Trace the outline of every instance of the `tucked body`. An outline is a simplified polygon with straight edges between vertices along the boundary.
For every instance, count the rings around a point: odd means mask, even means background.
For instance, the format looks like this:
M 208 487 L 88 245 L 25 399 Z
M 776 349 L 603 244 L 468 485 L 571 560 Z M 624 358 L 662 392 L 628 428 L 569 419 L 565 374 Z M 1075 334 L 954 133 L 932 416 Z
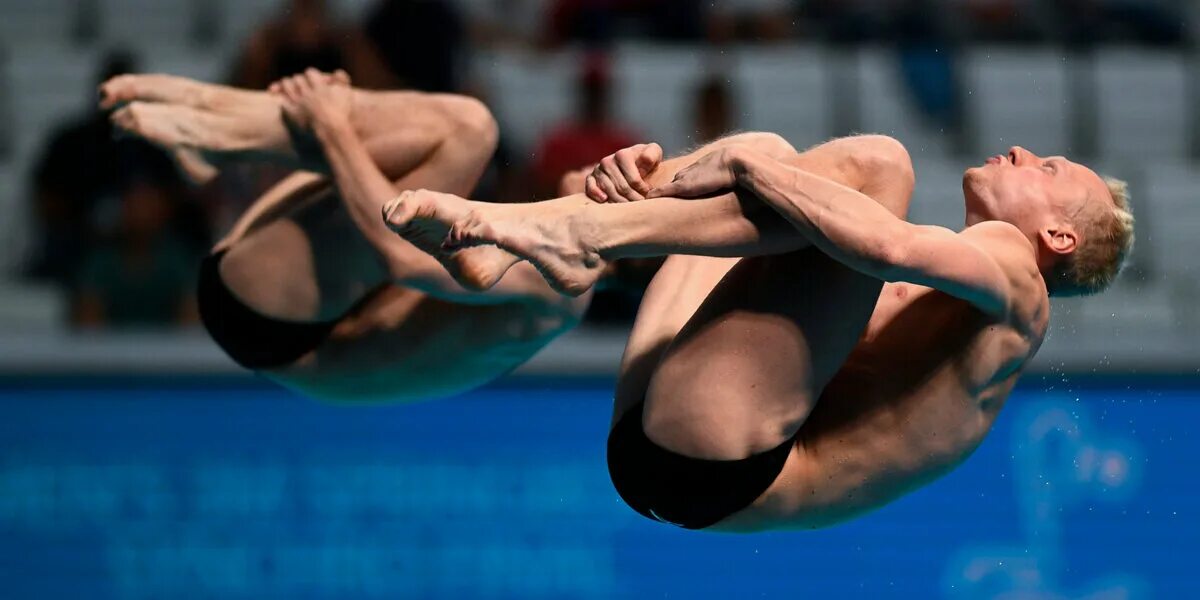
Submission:
M 464 277 L 453 260 L 443 264 L 388 231 L 378 217 L 382 204 L 405 188 L 428 187 L 465 194 L 471 191 L 490 157 L 497 138 L 495 122 L 484 105 L 460 96 L 406 92 L 373 92 L 352 89 L 344 75 L 311 72 L 276 83 L 269 92 L 253 92 L 160 75 L 122 76 L 102 85 L 102 107 L 115 109 L 112 120 L 129 134 L 142 136 L 170 150 L 188 175 L 203 182 L 231 161 L 271 161 L 299 169 L 252 203 L 202 265 L 199 290 L 201 315 L 211 334 L 236 361 L 306 395 L 337 401 L 415 400 L 443 396 L 476 387 L 518 367 L 557 336 L 578 324 L 589 297 L 567 298 L 555 293 L 528 263 L 509 271 L 483 292 L 461 286 L 449 273 Z M 515 257 L 489 253 L 511 266 Z
M 1132 241 L 1132 219 L 1126 209 L 1124 187 L 1062 157 L 1042 157 L 1017 147 L 963 173 L 966 227 L 959 232 L 905 222 L 915 174 L 901 144 L 879 135 L 837 140 L 792 156 L 774 157 L 736 146 L 713 151 L 674 173 L 634 166 L 629 155 L 597 169 L 586 188 L 602 205 L 569 198 L 518 206 L 488 207 L 443 194 L 415 192 L 401 198 L 389 214 L 394 228 L 403 235 L 428 215 L 452 216 L 445 252 L 491 244 L 534 262 L 558 290 L 586 291 L 606 260 L 673 253 L 649 288 L 624 356 L 609 441 L 609 467 L 615 486 L 632 508 L 653 519 L 685 527 L 741 531 L 828 526 L 880 506 L 952 470 L 978 446 L 1048 329 L 1050 294 L 1096 293 L 1112 281 Z

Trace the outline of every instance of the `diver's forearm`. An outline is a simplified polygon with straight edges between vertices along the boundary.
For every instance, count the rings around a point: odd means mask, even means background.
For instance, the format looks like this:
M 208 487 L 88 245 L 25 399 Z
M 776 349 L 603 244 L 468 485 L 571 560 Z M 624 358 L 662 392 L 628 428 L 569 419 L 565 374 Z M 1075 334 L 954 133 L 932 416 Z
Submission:
M 607 229 L 606 253 L 615 256 L 665 253 L 708 254 L 723 256 L 744 256 L 793 250 L 808 246 L 811 233 L 785 219 L 787 209 L 779 204 L 787 201 L 761 181 L 772 172 L 785 174 L 798 169 L 817 179 L 825 191 L 856 192 L 851 200 L 871 202 L 875 209 L 891 215 L 881 204 L 894 204 L 911 191 L 912 174 L 906 151 L 900 143 L 884 136 L 858 136 L 836 139 L 797 154 L 783 138 L 770 133 L 748 133 L 727 137 L 683 157 L 665 162 L 646 178 L 654 186 L 668 184 L 678 171 L 713 151 L 724 149 L 736 159 L 753 158 L 742 162 L 741 168 L 763 167 L 743 174 L 741 201 L 720 205 L 724 210 L 705 212 L 691 203 L 710 201 L 656 199 L 666 201 L 667 210 L 653 211 L 649 203 L 623 215 L 622 230 Z M 768 208 L 767 200 L 776 203 Z
M 436 259 L 389 230 L 381 215 L 383 204 L 397 195 L 395 185 L 384 176 L 361 141 L 347 122 L 334 119 L 316 125 L 315 130 L 323 148 L 343 203 L 359 229 L 385 261 L 389 275 L 395 284 L 419 290 L 442 300 L 473 305 L 490 305 L 516 301 L 536 301 L 556 306 L 566 303 L 550 290 L 539 275 L 528 265 L 515 269 L 499 283 L 486 292 L 471 291 L 461 286 Z
M 381 208 L 386 201 L 394 197 L 396 192 L 391 182 L 379 169 L 348 119 L 336 117 L 314 123 L 314 129 L 345 207 L 358 229 L 380 252 L 387 253 L 396 240 L 379 217 Z
M 874 199 L 857 190 L 820 176 L 747 151 L 737 151 L 732 158 L 732 166 L 739 184 L 784 218 L 809 241 L 831 257 L 856 270 L 881 279 L 891 278 L 896 256 L 901 255 L 912 226 L 894 215 Z

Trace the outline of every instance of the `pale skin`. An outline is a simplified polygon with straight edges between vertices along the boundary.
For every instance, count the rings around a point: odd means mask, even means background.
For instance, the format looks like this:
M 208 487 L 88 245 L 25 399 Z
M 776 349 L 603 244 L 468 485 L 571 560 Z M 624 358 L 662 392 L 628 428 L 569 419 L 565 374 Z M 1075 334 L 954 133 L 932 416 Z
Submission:
M 554 292 L 530 264 L 515 265 L 514 256 L 483 248 L 470 263 L 505 268 L 506 275 L 471 285 L 490 288 L 483 293 L 461 286 L 446 271 L 470 281 L 455 257 L 443 264 L 388 231 L 378 218 L 383 203 L 405 188 L 426 187 L 465 194 L 471 191 L 489 159 L 496 140 L 495 122 L 480 103 L 463 97 L 405 92 L 371 92 L 351 89 L 345 76 L 310 73 L 280 82 L 268 93 L 236 89 L 162 75 L 122 76 L 101 86 L 102 107 L 117 108 L 112 120 L 126 132 L 146 138 L 177 154 L 183 167 L 202 180 L 213 166 L 244 159 L 267 160 L 302 167 L 257 200 L 213 250 L 227 251 L 220 264 L 220 275 L 233 293 L 253 309 L 271 317 L 303 321 L 331 319 L 348 312 L 326 342 L 294 364 L 265 373 L 274 380 L 311 396 L 337 401 L 415 400 L 446 395 L 478 386 L 522 364 L 548 342 L 577 323 L 589 298 L 567 298 Z
M 577 324 L 589 295 L 573 298 L 555 294 L 532 266 L 494 248 L 480 248 L 437 261 L 386 230 L 378 218 L 381 208 L 403 188 L 426 187 L 466 194 L 474 185 L 495 144 L 495 123 L 481 104 L 469 99 L 445 95 L 349 90 L 343 75 L 308 74 L 273 84 L 270 94 L 217 86 L 165 75 L 121 76 L 101 86 L 102 106 L 117 109 L 113 120 L 129 133 L 145 137 L 175 153 L 189 173 L 202 181 L 216 165 L 231 160 L 267 160 L 315 170 L 295 172 L 254 203 L 213 250 L 228 250 L 221 264 L 221 277 L 242 302 L 273 317 L 301 320 L 338 316 L 378 285 L 386 288 L 340 322 L 331 339 L 309 356 L 266 375 L 309 395 L 330 400 L 414 400 L 449 394 L 477 386 L 517 367 L 559 334 Z M 773 155 L 793 150 L 775 136 L 743 135 L 731 140 Z M 563 193 L 582 192 L 585 173 L 572 173 L 563 179 Z M 413 241 L 436 249 L 441 237 L 417 236 Z M 280 114 L 290 117 L 291 134 Z M 330 193 L 331 176 L 337 193 Z
M 1071 215 L 1113 205 L 1104 182 L 1091 170 L 1060 157 L 1042 158 L 1019 147 L 964 173 L 966 227 L 960 232 L 904 222 L 913 184 L 912 167 L 901 145 L 887 138 L 870 136 L 837 140 L 781 160 L 738 146 L 719 150 L 674 175 L 639 169 L 646 181 L 622 183 L 648 200 L 612 204 L 620 173 L 602 166 L 593 175 L 610 203 L 585 205 L 575 198 L 503 207 L 482 206 L 441 194 L 409 193 L 391 208 L 393 229 L 407 232 L 423 214 L 456 214 L 443 250 L 492 243 L 536 263 L 559 290 L 586 290 L 597 267 L 615 258 L 663 253 L 751 257 L 743 259 L 671 256 L 648 290 L 623 359 L 613 420 L 644 398 L 643 426 L 649 439 L 668 449 L 695 458 L 738 459 L 792 440 L 792 451 L 779 477 L 753 504 L 712 527 L 737 532 L 829 526 L 874 509 L 951 471 L 981 443 L 1029 358 L 1038 350 L 1047 329 L 1050 309 L 1044 276 L 1076 248 L 1080 234 L 1072 225 Z M 738 188 L 744 200 L 721 190 Z M 687 201 L 666 196 L 708 196 Z

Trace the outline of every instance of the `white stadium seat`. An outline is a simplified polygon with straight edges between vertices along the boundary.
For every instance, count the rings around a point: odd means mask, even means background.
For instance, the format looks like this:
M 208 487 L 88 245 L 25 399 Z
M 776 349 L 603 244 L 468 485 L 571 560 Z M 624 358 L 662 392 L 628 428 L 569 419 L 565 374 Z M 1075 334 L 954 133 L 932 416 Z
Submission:
M 785 46 L 774 48 L 745 48 L 731 52 L 728 67 L 737 100 L 736 107 L 740 113 L 739 123 L 744 129 L 770 131 L 780 134 L 796 147 L 802 149 L 828 139 L 832 135 L 830 93 L 825 54 L 816 48 L 801 46 Z
M 1125 158 L 1183 156 L 1188 142 L 1186 62 L 1183 56 L 1176 53 L 1123 49 L 1098 52 L 1096 59 L 1096 74 L 1099 129 L 1097 133 L 1101 153 L 1106 156 Z
M 61 44 L 68 40 L 75 14 L 76 0 L 0 0 L 0 38 L 10 50 L 22 45 L 47 41 Z
M 25 174 L 16 167 L 10 166 L 6 167 L 0 166 L 0 215 L 4 215 L 0 222 L 0 280 L 5 274 L 14 273 L 25 259 L 29 240 L 29 221 L 27 196 L 25 192 L 26 179 Z
M 1134 210 L 1139 219 L 1138 241 L 1153 260 L 1154 275 L 1176 285 L 1188 284 L 1195 287 L 1200 279 L 1200 223 L 1200 171 L 1193 163 L 1148 164 L 1140 189 L 1134 190 L 1142 195 L 1135 198 Z
M 964 226 L 964 202 L 962 192 L 962 176 L 965 165 L 960 161 L 913 156 L 916 178 L 916 186 L 911 202 L 908 220 L 914 223 L 943 226 L 957 231 Z
M 518 51 L 499 53 L 476 53 L 473 71 L 485 82 L 488 102 L 499 120 L 503 136 L 519 149 L 530 149 L 545 131 L 574 114 L 574 89 L 579 71 L 579 57 L 574 51 L 550 55 Z
M 12 91 L 12 106 L 16 119 L 16 144 L 18 153 L 35 152 L 47 134 L 65 119 L 84 111 L 94 99 L 94 88 L 98 57 L 97 51 L 77 49 L 56 44 L 23 45 L 12 56 L 8 66 L 9 81 Z
M 115 46 L 134 49 L 145 56 L 156 52 L 164 45 L 182 45 L 190 42 L 193 28 L 192 23 L 197 11 L 197 0 L 97 0 L 101 6 L 99 29 L 101 46 Z
M 872 48 L 858 51 L 847 66 L 853 69 L 857 80 L 860 117 L 859 130 L 864 133 L 877 133 L 889 135 L 903 142 L 912 156 L 944 156 L 948 149 L 947 139 L 941 132 L 931 130 L 919 110 L 915 107 L 910 93 L 901 77 L 896 52 L 890 49 Z
M 969 117 L 975 128 L 977 151 L 985 155 L 1000 153 L 1013 145 L 1020 145 L 1040 154 L 1069 154 L 1068 140 L 1069 122 L 1067 82 L 1063 56 L 1055 51 L 998 49 L 969 50 L 963 60 Z
M 662 48 L 623 44 L 614 55 L 612 68 L 613 86 L 612 107 L 620 122 L 629 126 L 642 138 L 660 143 L 668 153 L 679 152 L 694 144 L 691 128 L 693 116 L 694 91 L 706 75 L 705 65 L 710 62 L 703 49 L 677 47 Z

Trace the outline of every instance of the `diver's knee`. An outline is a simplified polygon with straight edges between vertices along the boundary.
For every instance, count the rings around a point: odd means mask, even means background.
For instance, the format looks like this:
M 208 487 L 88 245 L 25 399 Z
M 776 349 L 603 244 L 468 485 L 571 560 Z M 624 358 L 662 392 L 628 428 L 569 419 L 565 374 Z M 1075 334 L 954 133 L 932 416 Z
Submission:
M 456 135 L 471 140 L 472 146 L 485 150 L 489 157 L 495 149 L 499 136 L 499 131 L 497 121 L 486 105 L 480 100 L 464 96 L 456 96 L 452 101 L 451 110 L 456 127 Z

